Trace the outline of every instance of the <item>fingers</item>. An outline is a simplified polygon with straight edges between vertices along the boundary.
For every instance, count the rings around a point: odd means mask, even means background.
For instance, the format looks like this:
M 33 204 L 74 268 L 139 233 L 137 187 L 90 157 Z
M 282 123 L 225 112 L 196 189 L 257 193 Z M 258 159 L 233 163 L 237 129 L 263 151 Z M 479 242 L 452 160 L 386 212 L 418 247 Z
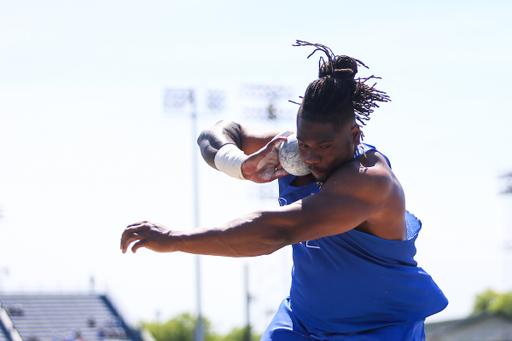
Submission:
M 287 137 L 291 135 L 295 133 L 291 131 L 283 131 L 283 132 L 275 136 L 278 138 L 285 137 Z
M 279 144 L 287 140 L 287 137 L 285 136 L 279 136 L 279 135 L 275 137 L 268 143 L 267 148 L 267 149 L 271 150 Z
M 272 181 L 279 178 L 283 177 L 289 174 L 284 168 L 280 168 L 280 169 L 275 170 L 274 175 L 273 173 Z
M 123 253 L 126 253 L 127 249 L 132 242 L 139 241 L 135 244 L 139 244 L 143 238 L 145 238 L 146 233 L 150 228 L 147 221 L 143 221 L 138 223 L 132 224 L 125 228 L 123 233 L 121 239 L 120 247 Z M 139 245 L 135 250 L 140 247 Z M 133 252 L 133 247 L 132 250 Z
M 136 253 L 137 250 L 142 247 L 145 247 L 146 241 L 147 240 L 139 240 L 138 242 L 134 243 L 134 245 L 132 247 L 132 253 Z
M 127 228 L 142 226 L 149 226 L 150 222 L 148 221 L 139 221 L 141 222 L 134 223 L 127 226 Z
M 276 136 L 264 147 L 263 151 L 263 155 L 267 156 L 274 152 L 277 153 L 279 148 L 280 144 L 287 140 L 287 138 L 286 137 L 282 137 Z
M 266 147 L 271 150 L 273 147 L 282 142 L 287 140 L 287 137 L 293 134 L 293 132 L 291 131 L 285 131 L 277 135 L 268 143 Z
M 144 236 L 140 233 L 134 233 L 127 235 L 127 236 L 121 243 L 121 248 L 123 253 L 127 253 L 126 252 L 131 243 L 136 242 L 134 245 L 139 243 L 142 241 L 143 241 Z M 132 250 L 133 252 L 133 247 Z

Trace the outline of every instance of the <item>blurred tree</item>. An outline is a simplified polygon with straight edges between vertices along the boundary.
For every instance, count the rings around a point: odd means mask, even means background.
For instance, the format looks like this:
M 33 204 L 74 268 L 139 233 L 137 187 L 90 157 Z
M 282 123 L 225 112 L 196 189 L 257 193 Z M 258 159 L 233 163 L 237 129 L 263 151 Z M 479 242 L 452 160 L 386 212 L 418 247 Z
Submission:
M 143 323 L 144 327 L 146 327 L 157 341 L 194 341 L 194 333 L 196 322 L 196 318 L 188 313 L 184 313 L 163 323 L 155 322 Z M 207 329 L 209 325 L 208 321 L 203 321 L 206 328 Z
M 183 313 L 163 323 L 155 322 L 143 322 L 144 327 L 150 332 L 157 341 L 194 341 L 194 331 L 196 323 L 196 317 L 189 313 Z M 238 328 L 233 328 L 227 335 L 220 335 L 214 332 L 209 319 L 203 318 L 203 324 L 205 341 L 244 341 L 246 331 L 246 327 Z M 251 334 L 251 341 L 258 341 L 262 335 Z
M 234 328 L 226 335 L 222 337 L 221 336 L 221 341 L 245 341 L 246 339 L 247 327 L 243 327 L 241 328 Z M 258 341 L 260 340 L 262 335 L 252 332 L 252 328 L 250 329 L 251 333 L 250 340 L 253 341 Z
M 475 303 L 473 309 L 473 315 L 482 313 L 486 313 L 495 314 L 500 313 L 512 318 L 512 291 L 505 293 L 498 293 L 492 290 L 488 290 L 476 296 Z

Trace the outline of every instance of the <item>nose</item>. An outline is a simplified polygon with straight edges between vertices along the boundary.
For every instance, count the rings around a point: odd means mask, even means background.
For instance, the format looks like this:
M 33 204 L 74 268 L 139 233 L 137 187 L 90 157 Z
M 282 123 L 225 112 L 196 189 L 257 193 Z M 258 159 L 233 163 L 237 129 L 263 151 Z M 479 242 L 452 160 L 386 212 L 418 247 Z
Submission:
M 311 150 L 310 149 L 306 156 L 305 161 L 308 164 L 318 164 L 320 161 L 321 160 L 319 156 Z

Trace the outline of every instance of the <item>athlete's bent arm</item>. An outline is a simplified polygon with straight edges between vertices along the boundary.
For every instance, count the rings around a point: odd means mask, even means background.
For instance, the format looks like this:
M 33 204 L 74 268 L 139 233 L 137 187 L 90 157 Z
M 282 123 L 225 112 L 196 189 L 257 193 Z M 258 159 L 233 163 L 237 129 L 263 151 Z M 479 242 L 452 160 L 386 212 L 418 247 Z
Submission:
M 198 138 L 197 142 L 200 148 L 201 154 L 205 161 L 212 167 L 216 169 L 214 159 L 217 152 L 220 148 L 226 144 L 233 144 L 243 151 L 247 155 L 255 153 L 266 145 L 277 135 L 284 130 L 270 129 L 260 129 L 248 127 L 236 122 L 225 120 L 221 120 L 212 127 L 201 132 Z
M 244 153 L 244 155 L 239 151 L 234 151 L 237 160 L 236 165 L 236 171 L 232 170 L 231 165 L 233 165 L 233 156 L 229 160 L 229 167 L 225 170 L 228 175 L 249 180 L 259 183 L 269 182 L 288 174 L 284 170 L 278 169 L 279 163 L 277 155 L 277 148 L 278 144 L 286 139 L 284 135 L 278 135 L 284 130 L 250 128 L 235 122 L 224 120 L 219 122 L 212 127 L 203 131 L 200 135 L 197 141 L 203 158 L 211 167 L 220 170 L 218 162 L 216 158 L 218 151 L 224 146 L 231 143 Z

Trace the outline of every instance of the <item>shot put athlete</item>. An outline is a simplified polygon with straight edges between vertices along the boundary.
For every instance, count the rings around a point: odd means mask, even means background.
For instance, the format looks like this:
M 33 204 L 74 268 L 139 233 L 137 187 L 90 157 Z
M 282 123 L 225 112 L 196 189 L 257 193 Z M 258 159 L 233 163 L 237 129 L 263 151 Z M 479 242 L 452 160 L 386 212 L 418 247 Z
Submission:
M 346 56 L 337 56 L 326 46 L 297 41 L 297 46 L 312 46 L 326 55 L 320 66 L 319 77 L 308 86 L 298 111 L 296 133 L 300 157 L 310 170 L 310 175 L 293 176 L 280 167 L 277 148 L 289 136 L 278 130 L 253 129 L 234 122 L 222 121 L 201 133 L 198 140 L 203 158 L 210 166 L 234 177 L 260 183 L 279 179 L 280 207 L 251 213 L 220 226 L 182 231 L 168 229 L 158 224 L 145 221 L 128 226 L 122 235 L 121 248 L 124 253 L 133 242 L 132 252 L 144 247 L 159 252 L 179 251 L 197 254 L 246 257 L 269 254 L 287 245 L 292 245 L 294 262 L 290 295 L 282 303 L 261 340 L 312 340 L 360 341 L 393 340 L 425 340 L 424 319 L 444 309 L 448 303 L 445 296 L 429 275 L 415 263 L 415 242 L 422 223 L 405 209 L 404 191 L 392 170 L 388 159 L 373 146 L 362 143 L 362 127 L 379 102 L 390 101 L 386 94 L 365 83 L 373 77 L 363 79 L 355 78 L 359 66 L 365 66 L 360 61 Z

